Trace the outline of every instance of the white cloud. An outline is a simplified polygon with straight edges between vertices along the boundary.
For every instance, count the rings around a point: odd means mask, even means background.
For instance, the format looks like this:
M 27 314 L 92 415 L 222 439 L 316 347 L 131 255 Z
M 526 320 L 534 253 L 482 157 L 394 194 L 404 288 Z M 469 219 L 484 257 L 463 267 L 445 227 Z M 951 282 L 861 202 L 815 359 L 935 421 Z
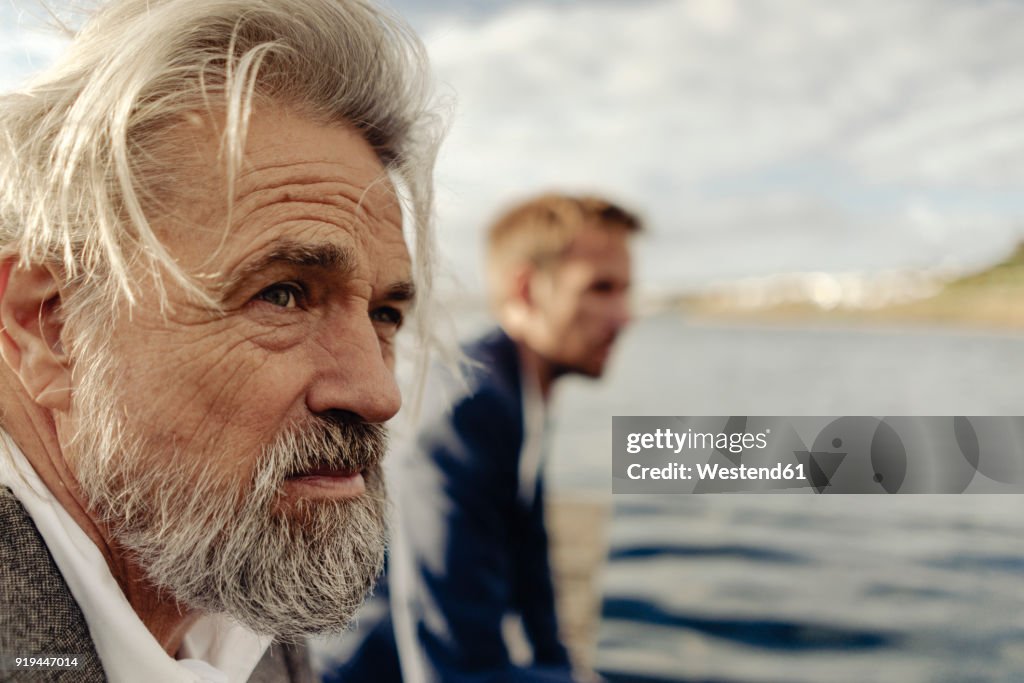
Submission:
M 653 229 L 640 266 L 652 284 L 693 283 L 720 276 L 793 268 L 886 267 L 932 260 L 973 261 L 1009 244 L 1023 231 L 1024 195 L 1013 198 L 1024 178 L 1024 43 L 1017 34 L 1024 20 L 1024 3 L 1007 0 L 904 0 L 895 4 L 870 0 L 611 0 L 603 2 L 493 2 L 461 19 L 454 1 L 433 18 L 417 9 L 437 74 L 458 96 L 458 108 L 440 160 L 438 179 L 442 250 L 463 284 L 479 284 L 481 228 L 503 204 L 549 187 L 605 191 L 640 210 Z M 10 88 L 59 52 L 64 41 L 45 29 L 37 4 L 25 0 L 0 0 L 0 88 Z
M 750 269 L 763 257 L 765 269 L 791 267 L 794 261 L 845 262 L 821 250 L 830 244 L 862 259 L 864 267 L 918 262 L 922 252 L 942 260 L 965 253 L 959 231 L 974 230 L 973 238 L 1002 246 L 1020 225 L 1024 199 L 1013 212 L 989 212 L 984 192 L 1020 186 L 1024 174 L 1024 44 L 1012 30 L 1024 20 L 1024 4 L 1009 2 L 905 1 L 803 2 L 703 0 L 699 1 L 512 6 L 484 21 L 447 20 L 425 35 L 437 72 L 459 95 L 459 108 L 440 166 L 443 233 L 462 245 L 458 270 L 470 264 L 466 242 L 503 202 L 547 186 L 605 189 L 641 208 L 660 235 L 678 234 L 702 249 L 733 247 Z M 926 231 L 904 208 L 922 192 L 970 193 L 957 217 Z M 805 177 L 791 185 L 772 178 L 795 166 L 832 168 L 849 182 L 822 193 Z M 760 239 L 772 242 L 771 230 L 779 231 L 797 254 L 755 250 Z M 861 215 L 856 203 L 870 204 L 880 191 L 889 205 Z M 747 181 L 734 195 L 707 189 L 740 178 Z M 664 247 L 647 256 L 666 258 Z M 883 245 L 869 242 L 892 233 Z M 669 264 L 648 271 L 671 271 Z

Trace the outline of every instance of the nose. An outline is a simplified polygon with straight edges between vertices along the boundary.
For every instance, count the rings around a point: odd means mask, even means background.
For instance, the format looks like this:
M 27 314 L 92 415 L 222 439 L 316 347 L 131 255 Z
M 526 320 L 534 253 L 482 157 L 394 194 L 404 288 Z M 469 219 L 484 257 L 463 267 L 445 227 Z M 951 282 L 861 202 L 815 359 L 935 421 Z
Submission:
M 341 411 L 367 423 L 380 423 L 391 419 L 401 407 L 401 396 L 391 362 L 384 356 L 384 349 L 371 322 L 364 312 L 360 320 L 350 318 L 345 323 L 332 325 L 325 329 L 317 346 L 315 376 L 307 394 L 306 403 L 311 412 L 318 414 Z

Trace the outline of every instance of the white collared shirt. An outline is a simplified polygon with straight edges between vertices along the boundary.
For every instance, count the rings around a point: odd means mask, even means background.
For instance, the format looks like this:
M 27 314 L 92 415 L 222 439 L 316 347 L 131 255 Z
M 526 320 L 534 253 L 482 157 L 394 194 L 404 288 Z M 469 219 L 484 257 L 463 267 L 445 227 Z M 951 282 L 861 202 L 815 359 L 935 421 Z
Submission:
M 45 485 L 19 448 L 4 431 L 0 429 L 0 484 L 9 487 L 31 517 L 86 620 L 92 640 L 109 682 L 114 683 L 145 681 L 149 683 L 241 683 L 248 679 L 272 641 L 271 637 L 257 635 L 221 615 L 203 615 L 186 634 L 177 660 L 168 655 L 140 619 L 119 587 L 100 551 Z
M 526 367 L 524 362 L 520 359 L 521 402 L 523 418 L 523 431 L 524 435 L 519 458 L 519 487 L 518 498 L 527 510 L 533 506 L 537 488 L 537 484 L 544 466 L 547 449 L 547 439 L 549 435 L 547 405 L 542 395 L 538 380 Z

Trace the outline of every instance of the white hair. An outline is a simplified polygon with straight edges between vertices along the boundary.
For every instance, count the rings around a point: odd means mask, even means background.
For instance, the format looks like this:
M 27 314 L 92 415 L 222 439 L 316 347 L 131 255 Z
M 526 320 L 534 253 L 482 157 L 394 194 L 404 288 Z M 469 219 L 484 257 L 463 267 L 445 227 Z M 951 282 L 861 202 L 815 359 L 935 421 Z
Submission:
M 249 114 L 255 101 L 267 100 L 289 107 L 316 121 L 354 127 L 369 142 L 406 196 L 405 209 L 413 225 L 414 261 L 421 293 L 429 292 L 432 260 L 432 169 L 441 131 L 432 108 L 424 47 L 405 24 L 366 0 L 111 0 L 88 21 L 57 64 L 30 83 L 25 91 L 0 96 L 0 254 L 17 254 L 22 263 L 48 263 L 58 267 L 74 288 L 75 301 L 62 301 L 69 318 L 97 314 L 96 303 L 113 307 L 121 298 L 134 303 L 137 284 L 129 273 L 133 262 L 149 265 L 163 303 L 167 302 L 162 277 L 168 276 L 208 303 L 213 302 L 191 274 L 183 272 L 155 234 L 150 222 L 175 178 L 174 127 L 192 112 L 217 111 L 225 120 L 221 151 L 229 189 L 240 166 Z

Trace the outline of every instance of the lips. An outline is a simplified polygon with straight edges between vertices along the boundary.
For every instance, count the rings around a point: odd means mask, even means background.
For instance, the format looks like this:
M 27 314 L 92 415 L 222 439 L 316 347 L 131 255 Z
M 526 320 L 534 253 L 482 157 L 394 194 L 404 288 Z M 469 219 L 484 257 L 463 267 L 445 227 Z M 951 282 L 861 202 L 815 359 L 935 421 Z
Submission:
M 282 438 L 283 444 L 281 455 L 284 478 L 281 492 L 283 499 L 335 499 L 355 497 L 369 490 L 375 494 L 380 486 L 379 465 L 387 449 L 386 428 L 381 424 L 345 421 L 335 416 L 316 418 L 310 423 L 294 427 Z
M 287 498 L 302 499 L 337 500 L 356 497 L 364 493 L 366 489 L 366 483 L 361 470 L 343 470 L 328 468 L 316 468 L 288 477 L 284 483 L 284 493 Z

